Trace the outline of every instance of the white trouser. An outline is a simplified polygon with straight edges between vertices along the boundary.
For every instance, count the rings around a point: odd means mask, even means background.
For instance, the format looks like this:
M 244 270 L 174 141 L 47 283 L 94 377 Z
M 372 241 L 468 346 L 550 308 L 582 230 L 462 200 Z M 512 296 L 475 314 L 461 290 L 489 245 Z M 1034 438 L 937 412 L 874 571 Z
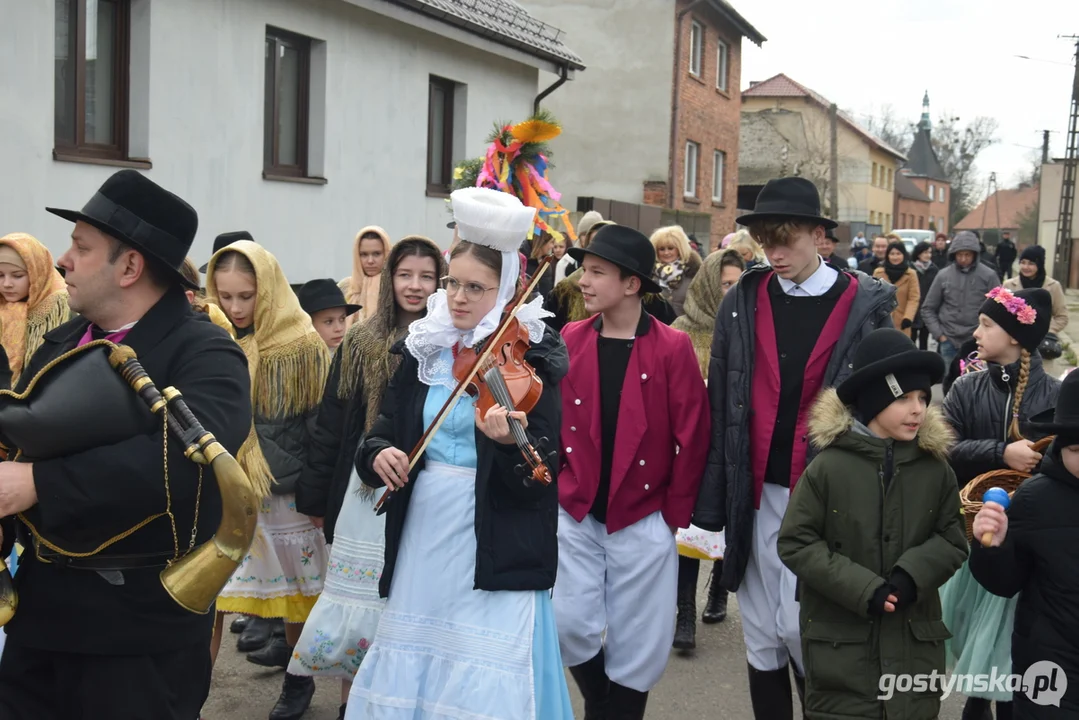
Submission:
M 749 664 L 755 669 L 765 671 L 778 670 L 793 660 L 800 675 L 803 671 L 799 626 L 799 604 L 795 601 L 796 577 L 780 560 L 777 550 L 778 532 L 789 501 L 790 489 L 766 482 L 763 487 L 760 509 L 755 512 L 752 546 L 743 580 L 737 592 L 738 603 Z
M 568 668 L 584 663 L 604 649 L 607 676 L 614 682 L 640 692 L 650 691 L 660 679 L 666 667 L 674 635 L 676 615 L 677 554 L 675 540 L 661 513 L 657 512 L 624 529 L 608 535 L 606 527 L 588 514 L 580 524 L 560 507 L 558 528 L 559 560 L 553 601 L 563 662 Z

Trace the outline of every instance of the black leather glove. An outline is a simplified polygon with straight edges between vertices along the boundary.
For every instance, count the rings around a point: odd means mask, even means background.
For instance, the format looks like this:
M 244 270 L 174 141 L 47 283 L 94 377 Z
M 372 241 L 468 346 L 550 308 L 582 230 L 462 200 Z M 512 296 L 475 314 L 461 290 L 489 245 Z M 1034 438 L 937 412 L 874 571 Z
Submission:
M 905 318 L 901 323 L 901 330 L 905 330 L 910 328 L 913 324 L 912 320 Z
M 904 570 L 900 568 L 894 568 L 888 579 L 889 584 L 895 589 L 895 593 L 898 599 L 898 603 L 895 603 L 897 611 L 912 606 L 917 600 L 917 587 L 912 577 Z
M 884 614 L 884 606 L 887 601 L 888 595 L 896 593 L 895 589 L 892 585 L 885 583 L 880 586 L 874 593 L 869 600 L 868 605 L 868 614 L 872 616 L 879 616 Z

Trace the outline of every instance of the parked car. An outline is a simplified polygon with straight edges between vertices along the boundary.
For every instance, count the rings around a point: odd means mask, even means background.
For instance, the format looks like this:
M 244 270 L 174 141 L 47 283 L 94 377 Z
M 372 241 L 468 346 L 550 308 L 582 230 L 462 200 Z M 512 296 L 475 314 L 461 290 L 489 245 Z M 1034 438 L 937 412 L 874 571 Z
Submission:
M 897 229 L 892 232 L 902 238 L 909 255 L 913 252 L 914 247 L 920 242 L 927 242 L 932 244 L 937 233 L 933 230 L 911 229 Z

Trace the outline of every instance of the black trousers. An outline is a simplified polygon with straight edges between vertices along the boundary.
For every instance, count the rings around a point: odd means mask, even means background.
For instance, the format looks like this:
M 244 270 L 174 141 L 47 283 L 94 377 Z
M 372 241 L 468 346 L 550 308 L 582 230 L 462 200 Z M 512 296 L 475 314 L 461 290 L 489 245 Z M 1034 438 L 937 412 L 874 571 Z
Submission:
M 26 648 L 8 637 L 0 663 L 0 720 L 196 720 L 209 693 L 211 669 L 208 641 L 170 652 L 134 656 L 82 655 Z
M 919 349 L 923 351 L 928 350 L 929 330 L 926 326 L 915 328 L 912 329 L 912 339 Z

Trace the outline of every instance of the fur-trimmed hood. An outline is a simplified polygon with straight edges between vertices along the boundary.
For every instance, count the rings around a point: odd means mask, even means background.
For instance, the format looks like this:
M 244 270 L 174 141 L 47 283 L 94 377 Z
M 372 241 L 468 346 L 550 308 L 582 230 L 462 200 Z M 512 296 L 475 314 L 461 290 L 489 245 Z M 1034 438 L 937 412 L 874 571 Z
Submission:
M 820 393 L 812 408 L 808 425 L 811 442 L 819 449 L 823 450 L 852 432 L 856 421 L 851 411 L 839 398 L 835 389 L 829 388 Z M 942 461 L 947 461 L 949 450 L 955 441 L 954 433 L 945 421 L 941 412 L 938 408 L 931 406 L 927 408 L 925 420 L 918 434 L 918 448 Z

